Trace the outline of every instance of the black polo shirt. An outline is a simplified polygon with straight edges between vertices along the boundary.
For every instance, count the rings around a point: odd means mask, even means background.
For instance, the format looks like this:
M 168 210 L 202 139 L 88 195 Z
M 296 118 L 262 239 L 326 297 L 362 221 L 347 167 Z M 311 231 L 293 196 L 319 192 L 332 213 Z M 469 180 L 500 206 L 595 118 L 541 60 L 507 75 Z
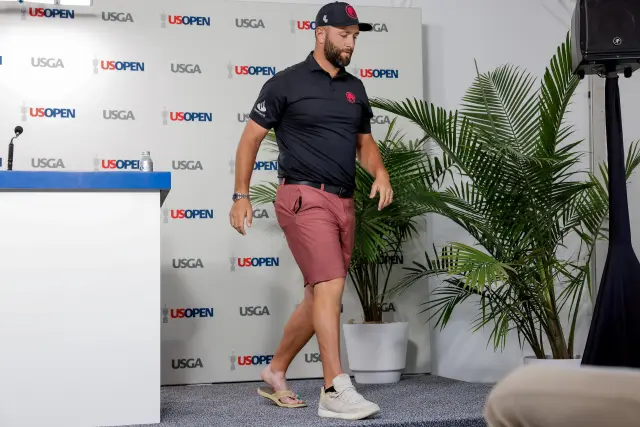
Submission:
M 363 82 L 343 69 L 333 78 L 319 66 L 311 51 L 306 60 L 280 71 L 265 83 L 250 113 L 250 118 L 266 129 L 274 129 L 279 147 L 278 176 L 295 180 L 305 180 L 340 186 L 351 189 L 355 188 L 355 170 L 357 135 L 371 133 L 370 120 L 373 116 Z

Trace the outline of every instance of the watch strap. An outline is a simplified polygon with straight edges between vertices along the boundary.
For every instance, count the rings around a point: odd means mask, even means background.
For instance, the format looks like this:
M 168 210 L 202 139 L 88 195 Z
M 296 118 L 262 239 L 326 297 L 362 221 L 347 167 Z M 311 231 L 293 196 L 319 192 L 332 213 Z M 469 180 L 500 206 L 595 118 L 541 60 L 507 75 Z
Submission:
M 233 193 L 232 199 L 234 201 L 245 198 L 248 199 L 250 198 L 250 194 L 240 193 L 235 192 L 237 193 Z

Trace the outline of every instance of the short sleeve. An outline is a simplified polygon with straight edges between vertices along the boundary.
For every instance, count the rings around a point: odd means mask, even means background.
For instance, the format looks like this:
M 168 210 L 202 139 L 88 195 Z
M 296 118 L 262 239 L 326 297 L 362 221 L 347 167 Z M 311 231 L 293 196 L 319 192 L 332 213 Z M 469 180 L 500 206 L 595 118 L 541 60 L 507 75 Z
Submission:
M 371 121 L 370 121 L 373 116 L 373 111 L 372 111 L 366 91 L 363 85 L 363 92 L 362 103 L 363 101 L 362 110 L 362 115 L 360 124 L 358 128 L 358 133 L 363 134 L 371 134 Z
M 270 129 L 276 126 L 282 118 L 286 107 L 286 97 L 283 89 L 282 78 L 279 74 L 272 77 L 264 84 L 256 101 L 255 102 L 249 115 L 250 118 L 265 129 Z

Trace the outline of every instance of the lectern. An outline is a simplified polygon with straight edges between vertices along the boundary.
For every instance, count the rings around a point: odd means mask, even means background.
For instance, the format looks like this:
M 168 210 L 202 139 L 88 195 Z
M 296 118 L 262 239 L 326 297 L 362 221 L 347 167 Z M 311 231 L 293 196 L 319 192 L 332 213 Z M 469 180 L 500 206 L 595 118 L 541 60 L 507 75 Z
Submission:
M 161 206 L 171 187 L 171 174 L 166 172 L 73 172 L 0 171 L 0 427 L 86 427 L 160 423 L 161 285 Z

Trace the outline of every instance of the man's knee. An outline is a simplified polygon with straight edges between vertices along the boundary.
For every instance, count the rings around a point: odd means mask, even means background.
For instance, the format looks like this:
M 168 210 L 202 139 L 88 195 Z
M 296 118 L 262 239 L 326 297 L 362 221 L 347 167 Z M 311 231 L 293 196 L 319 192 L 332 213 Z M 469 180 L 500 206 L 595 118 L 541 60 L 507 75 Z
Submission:
M 341 295 L 344 289 L 345 283 L 345 279 L 341 277 L 315 283 L 313 286 L 314 290 L 314 295 L 317 296 L 321 293 L 324 294 L 331 294 L 338 293 Z
M 307 284 L 304 287 L 304 299 L 307 301 L 312 303 L 314 299 L 314 286 Z
M 345 283 L 344 278 L 335 278 L 313 284 L 314 300 L 319 301 L 323 304 L 330 301 L 336 304 L 341 304 Z

